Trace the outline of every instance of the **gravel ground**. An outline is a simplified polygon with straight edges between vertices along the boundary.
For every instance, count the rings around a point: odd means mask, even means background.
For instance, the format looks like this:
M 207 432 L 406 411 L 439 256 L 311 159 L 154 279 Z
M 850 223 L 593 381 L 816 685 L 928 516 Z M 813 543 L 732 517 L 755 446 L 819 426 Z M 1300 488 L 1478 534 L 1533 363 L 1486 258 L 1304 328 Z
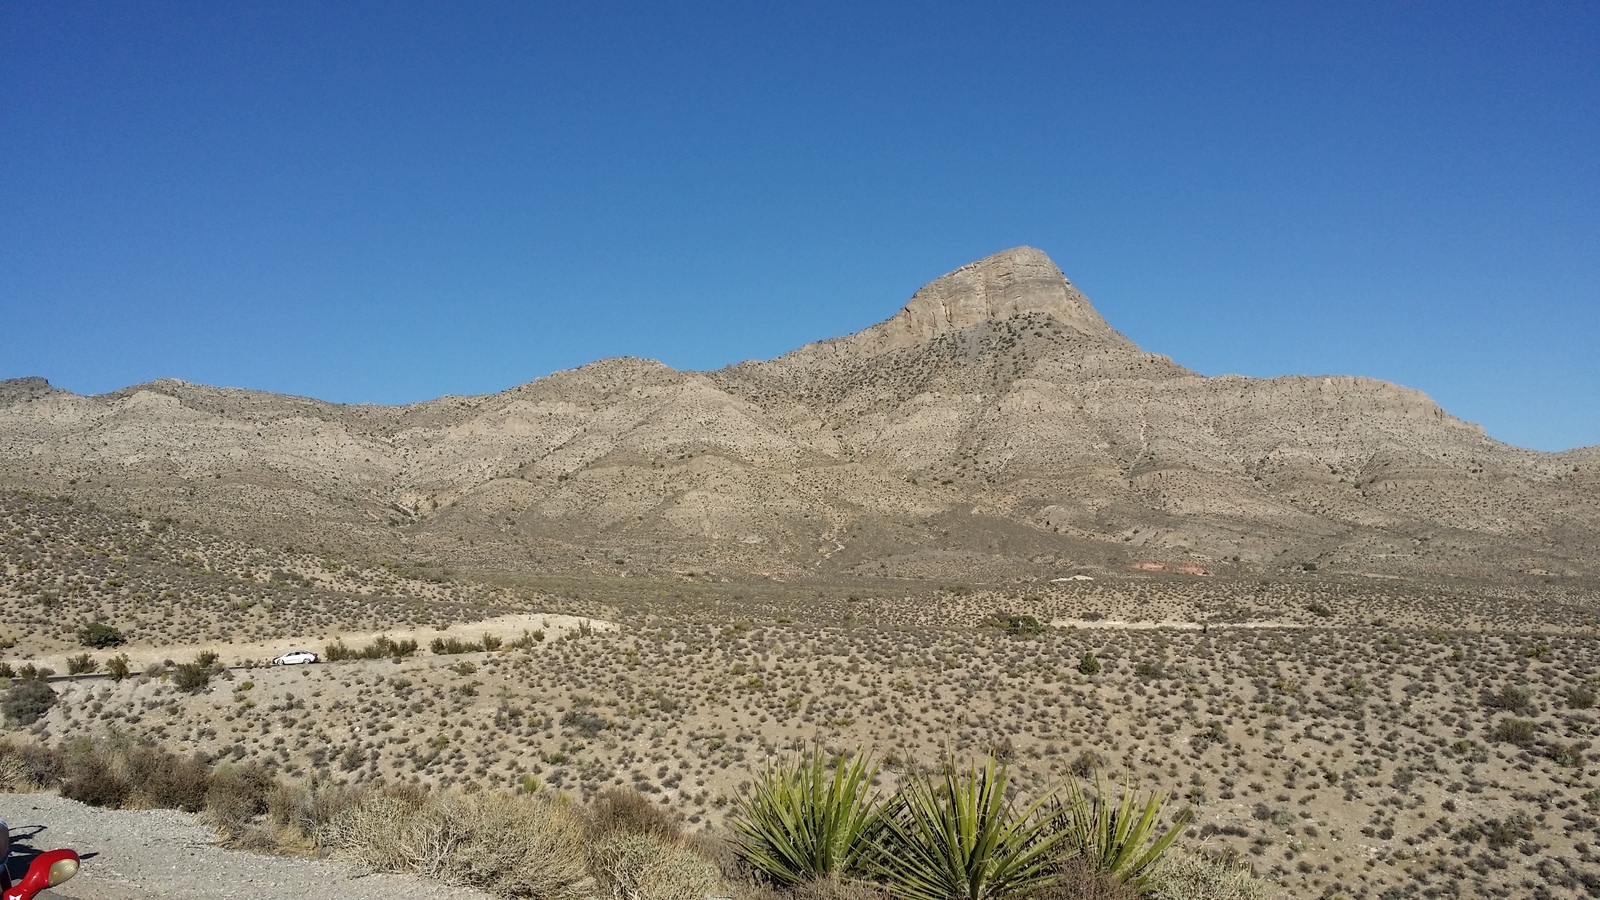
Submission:
M 194 815 L 171 810 L 103 810 L 45 793 L 35 794 L 0 794 L 0 816 L 10 825 L 13 837 L 12 871 L 19 877 L 33 853 L 59 847 L 72 847 L 86 858 L 77 877 L 41 896 L 74 900 L 122 900 L 228 898 L 235 900 L 276 900 L 288 896 L 328 897 L 343 900 L 406 900 L 430 898 L 453 900 L 488 900 L 490 894 L 397 875 L 364 874 L 348 865 L 330 861 L 282 858 L 228 850 L 217 845 L 217 835 Z

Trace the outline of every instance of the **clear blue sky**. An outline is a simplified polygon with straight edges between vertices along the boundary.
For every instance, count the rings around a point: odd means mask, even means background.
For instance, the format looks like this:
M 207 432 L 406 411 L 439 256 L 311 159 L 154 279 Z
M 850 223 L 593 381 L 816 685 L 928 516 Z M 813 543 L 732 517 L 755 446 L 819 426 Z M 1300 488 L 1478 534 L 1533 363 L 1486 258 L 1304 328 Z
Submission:
M 926 3 L 140 2 L 0 4 L 0 377 L 37 375 L 84 394 L 167 376 L 352 402 L 400 402 L 496 390 L 609 355 L 645 355 L 681 368 L 712 368 L 856 330 L 891 315 L 920 284 L 984 254 L 1025 243 L 1047 250 L 1114 325 L 1143 346 L 1206 374 L 1360 374 L 1414 386 L 1499 439 L 1547 450 L 1600 443 L 1600 2 Z

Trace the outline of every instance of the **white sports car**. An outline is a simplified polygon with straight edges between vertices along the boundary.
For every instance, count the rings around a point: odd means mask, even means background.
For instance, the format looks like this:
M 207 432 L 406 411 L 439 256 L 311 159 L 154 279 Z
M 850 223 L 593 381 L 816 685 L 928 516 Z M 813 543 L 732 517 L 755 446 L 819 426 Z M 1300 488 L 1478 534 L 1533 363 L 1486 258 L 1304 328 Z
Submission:
M 314 663 L 319 662 L 316 654 L 308 651 L 296 650 L 277 657 L 272 660 L 272 665 L 296 665 Z

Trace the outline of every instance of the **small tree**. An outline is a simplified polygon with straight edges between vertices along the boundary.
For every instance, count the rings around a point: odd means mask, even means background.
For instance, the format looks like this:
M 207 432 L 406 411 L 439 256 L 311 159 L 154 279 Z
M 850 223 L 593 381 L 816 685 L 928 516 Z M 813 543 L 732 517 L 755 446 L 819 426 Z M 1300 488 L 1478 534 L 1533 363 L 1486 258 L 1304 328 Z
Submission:
M 105 649 L 122 645 L 127 641 L 121 630 L 102 622 L 94 621 L 85 625 L 77 631 L 77 638 L 83 646 L 98 649 Z
M 1101 665 L 1098 659 L 1092 651 L 1085 651 L 1080 660 L 1078 667 L 1080 673 L 1087 676 L 1092 676 L 1098 673 L 1101 669 Z

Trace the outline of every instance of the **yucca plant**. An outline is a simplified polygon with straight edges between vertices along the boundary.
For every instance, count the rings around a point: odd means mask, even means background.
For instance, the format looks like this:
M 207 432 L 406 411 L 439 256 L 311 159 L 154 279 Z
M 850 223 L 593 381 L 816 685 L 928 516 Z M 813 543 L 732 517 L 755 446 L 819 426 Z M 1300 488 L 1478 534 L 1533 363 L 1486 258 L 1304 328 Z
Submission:
M 874 867 L 897 897 L 907 900 L 993 900 L 1028 893 L 1044 887 L 1054 880 L 1059 851 L 1065 849 L 1066 832 L 1053 827 L 1053 819 L 1040 813 L 1051 792 L 1019 811 L 1006 796 L 1007 770 L 990 755 L 978 766 L 959 773 L 952 764 L 941 775 L 916 778 L 898 794 L 885 814 Z
M 1160 824 L 1166 797 L 1159 793 L 1142 797 L 1125 783 L 1120 801 L 1113 804 L 1106 784 L 1097 776 L 1095 780 L 1096 797 L 1090 798 L 1076 781 L 1070 783 L 1064 804 L 1058 806 L 1053 819 L 1071 847 L 1118 880 L 1141 890 L 1148 887 L 1170 848 L 1193 815 L 1187 808 L 1178 814 L 1170 827 L 1162 832 Z
M 861 874 L 884 808 L 871 789 L 879 765 L 866 751 L 838 760 L 830 767 L 821 747 L 815 747 L 805 756 L 769 765 L 751 789 L 739 797 L 739 810 L 729 823 L 737 838 L 738 851 L 748 864 L 780 886 L 791 886 L 814 880 Z

